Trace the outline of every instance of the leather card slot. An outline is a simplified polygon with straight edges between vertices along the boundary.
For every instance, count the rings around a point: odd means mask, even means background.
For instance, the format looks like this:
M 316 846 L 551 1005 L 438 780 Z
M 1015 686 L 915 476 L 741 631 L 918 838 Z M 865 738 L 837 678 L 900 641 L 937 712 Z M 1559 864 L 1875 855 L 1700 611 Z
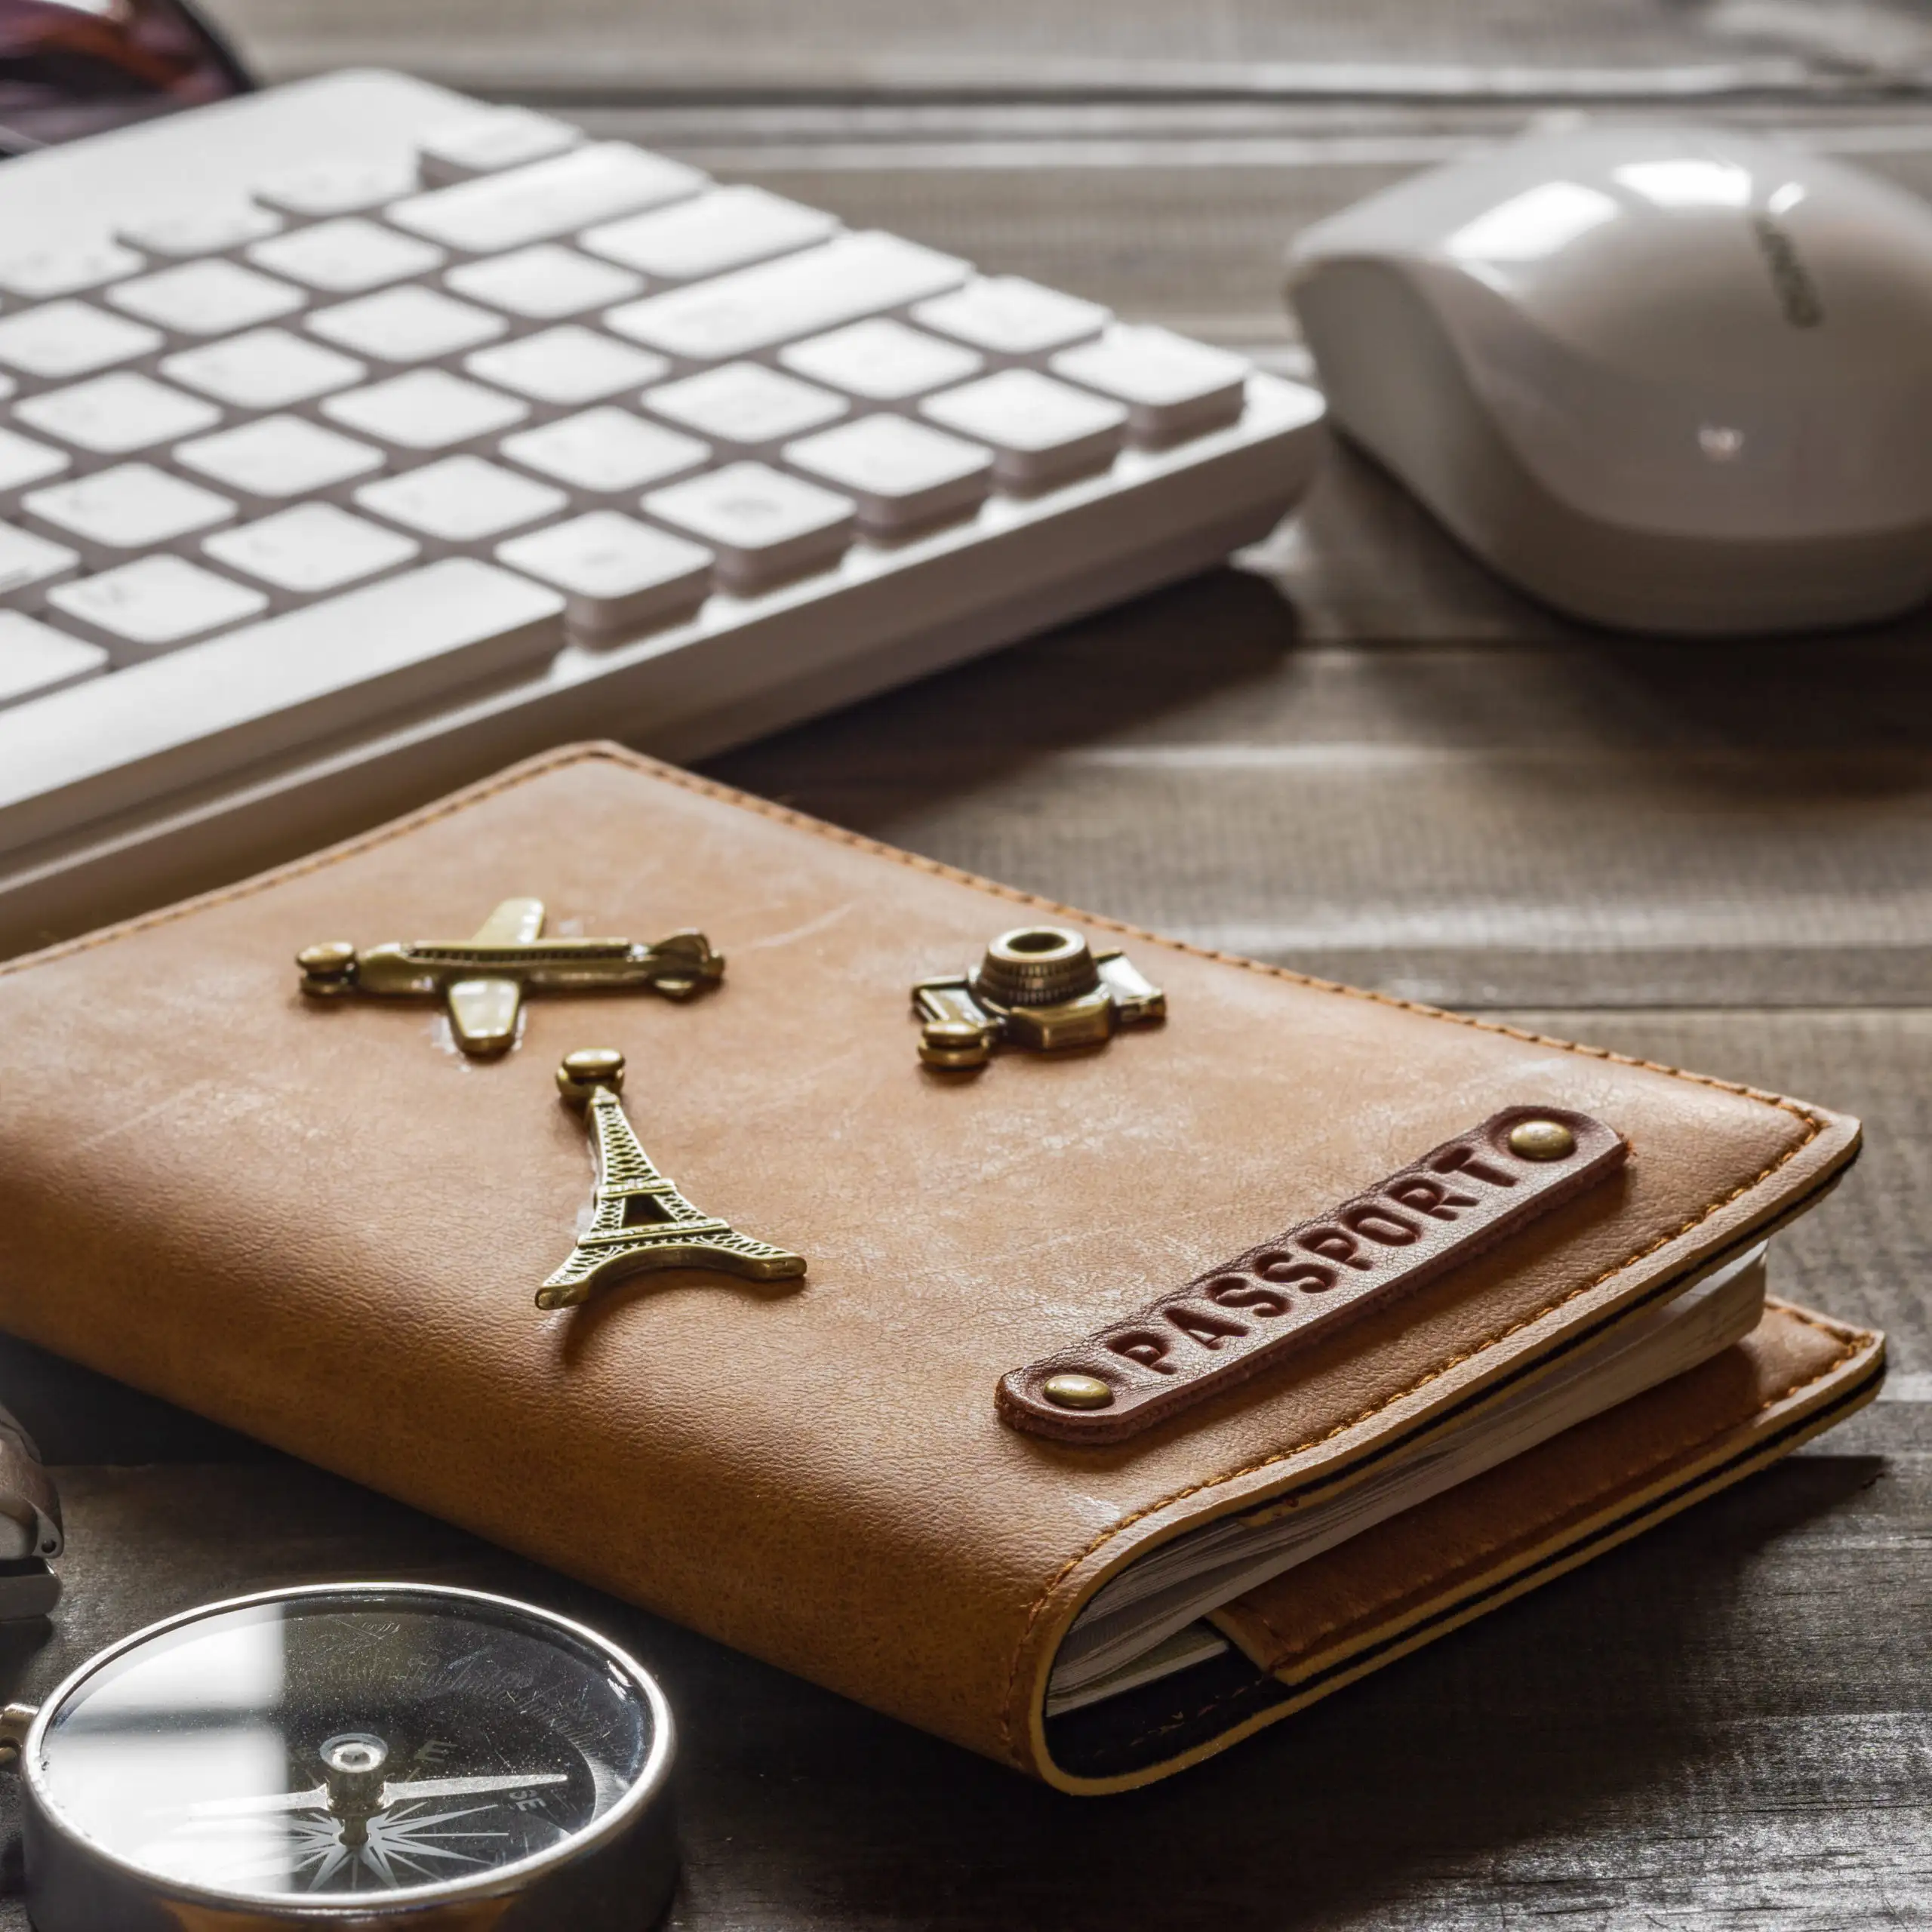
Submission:
M 1829 1429 L 1873 1398 L 1884 1377 L 1882 1337 L 1832 1323 L 1786 1304 L 1771 1303 L 1758 1331 L 1723 1358 L 1524 1457 L 1377 1534 L 1404 1546 L 1399 1555 L 1344 1547 L 1328 1560 L 1401 1580 L 1387 1595 L 1364 1586 L 1347 1626 L 1306 1634 L 1297 1644 L 1273 1629 L 1266 1602 L 1238 1603 L 1215 1620 L 1238 1644 L 1229 1654 L 1141 1690 L 1048 1721 L 1045 1735 L 1057 1769 L 1074 1789 L 1100 1792 L 1137 1786 L 1224 1748 L 1238 1737 L 1302 1709 L 1758 1472 Z M 1456 1534 L 1438 1550 L 1435 1522 L 1457 1512 L 1487 1523 L 1495 1540 L 1474 1551 Z M 1720 1386 L 1743 1395 L 1747 1359 L 1755 1383 L 1749 1408 L 1713 1396 Z M 1295 1586 L 1286 1579 L 1255 1594 L 1286 1605 Z

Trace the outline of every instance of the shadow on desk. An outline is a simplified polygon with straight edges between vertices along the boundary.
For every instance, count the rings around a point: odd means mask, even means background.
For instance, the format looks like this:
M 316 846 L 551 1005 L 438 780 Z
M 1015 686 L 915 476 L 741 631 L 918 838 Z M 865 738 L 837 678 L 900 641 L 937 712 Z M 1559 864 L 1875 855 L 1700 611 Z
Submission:
M 1932 789 L 1932 608 L 1856 630 L 1783 636 L 1651 637 L 1598 629 L 1536 604 L 1477 563 L 1405 492 L 1366 458 L 1338 445 L 1300 511 L 1241 561 L 709 761 L 714 776 L 854 829 L 898 838 L 921 813 L 1060 752 L 1094 757 L 1116 746 L 1315 746 L 1479 757 L 1515 786 L 1561 795 L 1575 789 L 1578 758 L 1640 763 L 1651 789 L 1691 802 L 1776 796 L 1798 811 L 1842 797 Z M 1337 651 L 1360 654 L 1353 691 L 1331 694 L 1297 660 Z
M 1521 1889 L 1500 1870 L 1542 1859 L 1550 1900 L 1592 1886 L 1590 1844 L 1607 1833 L 1632 1841 L 1652 1866 L 1705 1859 L 1696 1815 L 1713 1787 L 1734 1780 L 1740 1727 L 1775 1725 L 1817 1706 L 1801 1654 L 1782 1656 L 1755 1632 L 1833 1515 L 1874 1482 L 1884 1464 L 1875 1455 L 1800 1456 L 1174 1781 L 1121 1798 L 1071 1799 L 294 1461 L 63 1470 L 70 1527 L 67 1598 L 51 1628 L 4 1644 L 5 1694 L 40 1696 L 78 1661 L 128 1630 L 196 1602 L 291 1583 L 379 1575 L 454 1583 L 527 1597 L 588 1621 L 634 1649 L 663 1678 L 679 1721 L 685 1874 L 674 1926 L 984 1927 L 1265 1927 L 1466 1923 L 1461 1906 L 1416 1918 L 1397 1909 L 1403 1898 L 1446 1904 Z M 1770 1771 L 1752 1767 L 1764 1804 L 1780 1801 Z
M 227 1462 L 261 1460 L 274 1454 L 249 1438 L 15 1338 L 0 1334 L 0 1403 L 29 1431 L 46 1463 L 98 1465 Z

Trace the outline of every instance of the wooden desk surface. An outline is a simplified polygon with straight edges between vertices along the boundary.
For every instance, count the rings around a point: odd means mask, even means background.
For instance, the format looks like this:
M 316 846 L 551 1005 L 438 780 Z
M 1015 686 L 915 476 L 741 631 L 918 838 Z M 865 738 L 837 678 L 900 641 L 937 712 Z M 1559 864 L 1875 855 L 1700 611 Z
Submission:
M 1296 521 L 1232 568 L 715 761 L 729 780 L 949 861 L 1191 937 L 1810 1096 L 1865 1116 L 1869 1152 L 1835 1199 L 1777 1244 L 1777 1286 L 1892 1334 L 1888 1398 L 1816 1447 L 1173 1783 L 1124 1800 L 1072 1801 L 341 1484 L 17 1346 L 0 1350 L 0 1390 L 64 1467 L 70 1594 L 51 1635 L 0 1638 L 9 1693 L 45 1691 L 67 1665 L 143 1621 L 223 1592 L 351 1574 L 410 1574 L 500 1587 L 570 1608 L 632 1644 L 666 1678 L 684 1725 L 685 1881 L 671 1923 L 682 1928 L 1368 1927 L 1908 1925 L 1932 1918 L 1932 1322 L 1923 1293 L 1932 1214 L 1932 623 L 1828 638 L 1694 646 L 1624 641 L 1561 623 L 1487 579 L 1381 477 L 1339 458 Z M 657 6 L 492 0 L 232 0 L 221 10 L 273 72 L 376 58 L 547 100 L 597 96 L 581 117 L 819 202 L 1294 365 L 1275 287 L 1281 245 L 1298 225 L 1405 171 L 1581 100 L 1640 106 L 1688 91 L 1695 113 L 1771 127 L 1932 188 L 1932 123 L 1883 69 L 1932 36 L 1901 13 L 1509 0 L 1350 6 L 949 9 L 841 0 L 802 34 L 787 9 L 749 0 Z

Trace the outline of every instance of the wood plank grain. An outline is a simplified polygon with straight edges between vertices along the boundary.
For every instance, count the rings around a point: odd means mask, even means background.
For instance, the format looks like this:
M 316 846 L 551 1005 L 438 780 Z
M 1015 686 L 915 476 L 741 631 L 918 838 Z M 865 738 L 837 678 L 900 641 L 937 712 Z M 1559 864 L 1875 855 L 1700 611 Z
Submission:
M 1796 4 L 1740 20 L 1728 9 L 1577 0 L 1556 9 L 1534 0 L 1306 1 L 1287 8 L 1261 0 L 1210 0 L 1180 10 L 1147 0 L 1038 8 L 1021 0 L 986 0 L 972 8 L 884 0 L 835 0 L 812 9 L 809 32 L 783 0 L 663 0 L 645 14 L 624 0 L 554 0 L 538 14 L 511 0 L 426 0 L 401 11 L 377 0 L 216 0 L 214 11 L 255 57 L 277 73 L 379 58 L 464 82 L 626 86 L 653 91 L 817 88 L 1149 88 L 1370 85 L 1381 75 L 1411 89 L 1509 86 L 1514 78 L 1589 74 L 1601 85 L 1795 87 L 1877 63 L 1910 31 L 1901 21 L 1890 43 L 1816 18 L 1827 11 Z
M 543 75 L 596 87 L 976 85 L 1020 89 L 1048 85 L 1254 85 L 1257 68 L 1436 68 L 1465 74 L 1481 67 L 1710 72 L 1715 65 L 1773 84 L 1803 75 L 1809 50 L 1780 59 L 1776 23 L 1749 42 L 1725 32 L 1722 11 L 1581 0 L 1555 8 L 1530 0 L 1450 0 L 1421 7 L 1408 0 L 1306 0 L 1291 8 L 1260 0 L 1208 0 L 1180 11 L 1147 0 L 1039 8 L 1022 0 L 984 0 L 973 8 L 903 5 L 891 0 L 835 0 L 813 9 L 809 32 L 781 0 L 669 0 L 642 14 L 624 0 L 553 0 L 539 17 L 513 0 L 427 0 L 402 11 L 377 0 L 217 0 L 214 11 L 253 53 L 278 69 L 376 57 L 469 75 Z
M 1932 1520 L 1932 1404 L 1884 1404 L 1804 1454 L 1179 1780 L 1123 1800 L 1072 1801 L 297 1464 L 63 1472 L 73 1531 L 68 1599 L 44 1641 L 0 1638 L 0 1690 L 41 1695 L 82 1657 L 146 1621 L 225 1593 L 348 1575 L 407 1577 L 505 1590 L 583 1617 L 633 1648 L 666 1682 L 683 1738 L 680 1802 L 686 1869 L 672 1926 L 798 1932 L 910 1923 L 949 1932 L 992 1927 L 1307 1928 L 1758 1923 L 1836 1929 L 1917 1923 L 1932 1903 L 1932 1850 L 1922 1825 L 1932 1795 L 1932 1661 L 1903 1634 L 1924 1624 L 1927 1527 Z M 0 1932 L 23 1932 L 16 1903 L 0 1906 Z
M 714 761 L 709 768 L 746 789 L 964 867 L 1203 943 L 1451 1005 L 1832 1005 L 1919 1002 L 1932 968 L 1932 626 L 1924 616 L 1845 638 L 1702 642 L 1618 638 L 1561 623 L 1478 570 L 1392 484 L 1359 460 L 1337 457 L 1300 520 L 1241 571 L 1217 574 Z

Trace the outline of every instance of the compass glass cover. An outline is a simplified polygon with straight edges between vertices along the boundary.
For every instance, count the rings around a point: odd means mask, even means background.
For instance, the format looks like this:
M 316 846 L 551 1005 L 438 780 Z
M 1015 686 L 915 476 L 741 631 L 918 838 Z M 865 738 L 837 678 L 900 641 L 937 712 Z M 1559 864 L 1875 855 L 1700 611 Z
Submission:
M 342 1590 L 218 1610 L 114 1657 L 79 1684 L 49 1718 L 38 1761 L 41 1786 L 57 1820 L 100 1850 L 164 1881 L 228 1895 L 373 1895 L 417 1891 L 491 1874 L 565 1844 L 611 1810 L 644 1774 L 654 1740 L 651 1706 L 608 1656 L 546 1620 L 509 1606 L 429 1592 Z

